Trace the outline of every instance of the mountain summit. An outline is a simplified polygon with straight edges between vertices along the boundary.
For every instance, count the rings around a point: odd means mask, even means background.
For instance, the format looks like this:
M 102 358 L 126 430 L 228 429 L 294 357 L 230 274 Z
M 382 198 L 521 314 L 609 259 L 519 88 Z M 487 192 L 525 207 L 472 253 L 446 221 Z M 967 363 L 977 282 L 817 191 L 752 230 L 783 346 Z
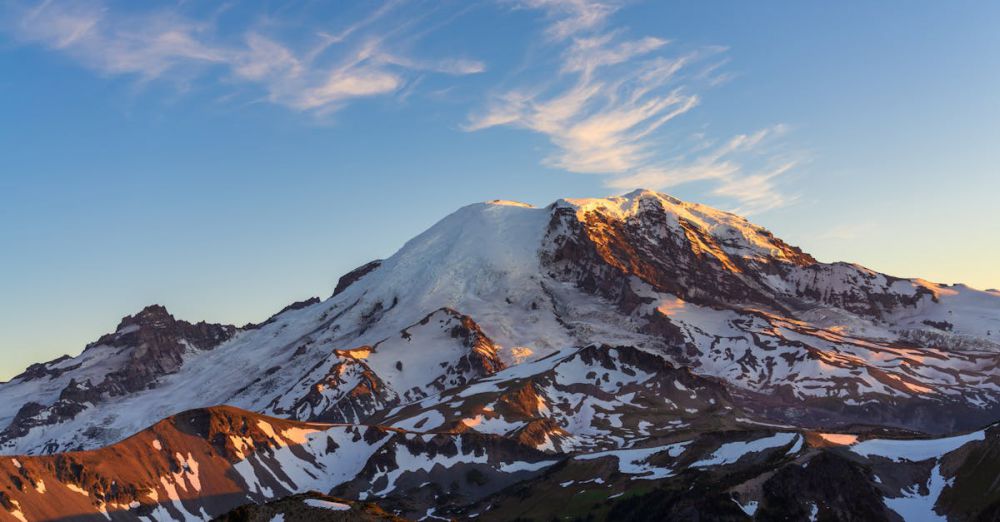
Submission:
M 377 459 L 377 440 L 402 432 L 444 437 L 439 444 L 481 444 L 524 460 L 517 469 L 535 472 L 540 458 L 641 449 L 657 442 L 683 445 L 661 450 L 675 458 L 695 436 L 745 430 L 770 441 L 759 447 L 799 451 L 810 430 L 843 431 L 856 438 L 867 433 L 946 434 L 973 430 L 1000 419 L 1000 382 L 995 372 L 1000 351 L 1000 294 L 884 275 L 850 263 L 824 263 L 739 216 L 650 191 L 636 191 L 620 197 L 559 200 L 543 208 L 500 200 L 463 207 L 412 239 L 388 259 L 370 262 L 342 277 L 331 297 L 291 304 L 262 324 L 237 327 L 180 321 L 157 305 L 122 320 L 118 330 L 87 346 L 80 355 L 35 365 L 0 387 L 0 447 L 6 453 L 36 455 L 99 448 L 119 441 L 181 411 L 225 405 L 296 422 L 379 426 L 379 435 L 364 435 Z M 458 516 L 499 490 L 474 479 L 450 508 Z M 370 490 L 345 474 L 338 495 L 361 500 L 389 495 L 396 486 Z M 476 472 L 504 487 L 530 476 L 500 472 L 502 459 Z M 619 457 L 619 472 L 647 468 L 657 480 L 668 477 L 635 453 Z M 392 446 L 398 466 L 432 450 L 401 443 Z M 356 472 L 376 481 L 383 468 L 361 461 Z M 710 447 L 737 443 L 716 435 L 698 454 L 712 462 Z M 823 464 L 852 474 L 855 464 L 832 461 Z M 758 432 L 780 424 L 788 435 Z M 285 495 L 302 491 L 280 480 Z M 216 455 L 237 463 L 237 451 Z

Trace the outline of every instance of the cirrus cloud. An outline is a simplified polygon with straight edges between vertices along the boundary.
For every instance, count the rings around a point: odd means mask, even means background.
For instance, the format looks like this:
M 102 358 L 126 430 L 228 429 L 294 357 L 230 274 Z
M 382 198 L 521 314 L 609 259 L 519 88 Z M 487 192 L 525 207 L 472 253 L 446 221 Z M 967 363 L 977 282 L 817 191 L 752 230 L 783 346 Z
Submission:
M 663 189 L 699 181 L 712 183 L 710 194 L 736 201 L 735 211 L 750 214 L 786 205 L 796 199 L 780 190 L 780 177 L 793 169 L 799 160 L 784 155 L 769 157 L 768 145 L 787 130 L 780 124 L 753 133 L 737 135 L 717 146 L 704 138 L 696 149 L 670 153 L 663 131 L 665 126 L 696 108 L 703 100 L 696 91 L 726 82 L 730 76 L 722 70 L 725 48 L 715 47 L 671 52 L 671 42 L 657 37 L 628 38 L 623 28 L 607 28 L 618 6 L 607 2 L 588 0 L 520 0 L 516 7 L 540 10 L 549 22 L 545 30 L 548 46 L 554 53 L 558 75 L 539 81 L 530 78 L 515 88 L 495 93 L 484 109 L 472 113 L 464 128 L 470 132 L 503 126 L 524 129 L 546 136 L 554 150 L 542 160 L 545 165 L 571 172 L 606 175 L 606 185 L 616 189 L 648 188 Z
M 463 57 L 428 59 L 410 57 L 396 49 L 398 42 L 414 36 L 398 30 L 405 26 L 389 16 L 401 6 L 400 2 L 388 2 L 378 5 L 349 22 L 346 28 L 336 32 L 314 30 L 304 38 L 286 39 L 267 33 L 268 24 L 250 22 L 223 30 L 210 16 L 188 16 L 177 6 L 172 8 L 118 9 L 97 0 L 66 0 L 27 4 L 18 2 L 7 5 L 4 22 L 0 27 L 21 43 L 40 45 L 72 57 L 84 66 L 103 74 L 134 76 L 144 83 L 160 79 L 183 82 L 221 72 L 227 81 L 261 88 L 265 100 L 297 110 L 323 114 L 337 110 L 352 99 L 395 93 L 417 73 L 426 72 L 454 75 L 476 74 L 486 70 L 481 62 Z

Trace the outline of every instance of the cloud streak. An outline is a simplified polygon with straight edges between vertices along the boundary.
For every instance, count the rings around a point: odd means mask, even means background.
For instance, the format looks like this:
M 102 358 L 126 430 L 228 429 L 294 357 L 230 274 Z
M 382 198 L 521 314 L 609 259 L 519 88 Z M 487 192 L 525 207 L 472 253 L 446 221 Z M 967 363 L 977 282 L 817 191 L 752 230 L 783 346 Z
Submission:
M 782 125 L 776 125 L 751 134 L 738 135 L 717 146 L 705 145 L 701 154 L 691 159 L 686 157 L 660 160 L 626 175 L 615 177 L 608 181 L 609 186 L 623 190 L 641 187 L 654 187 L 665 189 L 688 183 L 701 182 L 710 182 L 715 185 L 708 191 L 713 195 L 730 199 L 739 204 L 731 210 L 741 214 L 752 214 L 788 205 L 798 198 L 782 193 L 777 184 L 778 178 L 792 170 L 801 160 L 774 154 L 766 147 L 767 143 L 781 137 L 788 130 Z M 760 163 L 757 168 L 747 169 L 746 162 Z
M 651 156 L 646 138 L 663 125 L 697 105 L 698 97 L 670 85 L 674 77 L 690 57 L 668 59 L 657 57 L 635 61 L 667 45 L 666 41 L 653 38 L 611 44 L 613 35 L 602 35 L 592 38 L 576 39 L 565 54 L 561 71 L 576 77 L 572 85 L 553 94 L 516 90 L 502 94 L 485 113 L 472 118 L 466 128 L 474 131 L 501 125 L 510 125 L 546 134 L 557 148 L 557 152 L 545 160 L 548 165 L 573 172 L 590 173 L 622 173 L 631 171 L 646 163 Z
M 181 88 L 209 86 L 229 91 L 213 99 L 263 101 L 322 118 L 358 100 L 376 97 L 408 98 L 426 75 L 466 76 L 485 72 L 486 64 L 462 55 L 426 56 L 412 52 L 415 42 L 449 24 L 468 10 L 400 0 L 337 7 L 334 15 L 314 16 L 304 8 L 281 7 L 263 14 L 258 6 L 225 5 L 219 8 L 183 2 L 164 8 L 151 8 L 145 3 L 108 4 L 114 0 L 50 0 L 35 5 L 13 0 L 0 7 L 0 29 L 22 44 L 39 46 L 58 52 L 101 74 L 134 78 L 143 84 L 158 81 L 175 83 Z M 631 37 L 624 28 L 614 27 L 613 18 L 622 6 L 615 0 L 496 0 L 499 5 L 536 14 L 544 23 L 531 62 L 509 79 L 514 87 L 492 93 L 462 126 L 468 132 L 506 126 L 544 135 L 553 147 L 541 160 L 545 166 L 570 172 L 604 176 L 606 185 L 617 190 L 640 188 L 666 189 L 689 183 L 705 183 L 709 195 L 734 201 L 733 209 L 748 214 L 786 205 L 795 199 L 781 189 L 782 179 L 798 161 L 771 153 L 772 146 L 786 130 L 779 125 L 718 141 L 699 136 L 695 145 L 684 150 L 676 144 L 692 112 L 703 102 L 702 91 L 727 81 L 725 48 L 711 47 L 684 50 L 662 37 Z
M 437 73 L 455 75 L 475 74 L 486 70 L 481 62 L 461 57 L 432 60 L 410 57 L 395 49 L 396 42 L 411 35 L 394 33 L 399 24 L 391 24 L 392 30 L 379 27 L 379 22 L 398 6 L 393 1 L 380 5 L 335 34 L 316 31 L 295 44 L 252 24 L 223 32 L 218 24 L 205 22 L 171 9 L 133 11 L 117 10 L 95 0 L 46 1 L 34 7 L 15 4 L 8 8 L 4 29 L 21 43 L 40 45 L 70 56 L 86 67 L 107 75 L 131 75 L 144 82 L 163 80 L 183 82 L 213 74 L 222 74 L 225 80 L 259 87 L 267 100 L 296 110 L 324 114 L 337 110 L 353 99 L 397 93 L 416 73 Z
M 706 64 L 708 58 L 716 58 L 726 50 L 714 47 L 685 52 L 671 50 L 671 41 L 653 37 L 628 39 L 624 30 L 606 27 L 618 6 L 605 2 L 586 0 L 521 0 L 516 7 L 540 10 L 549 22 L 544 31 L 548 47 L 555 50 L 558 76 L 542 82 L 527 81 L 519 87 L 495 94 L 485 109 L 471 115 L 464 129 L 474 131 L 503 126 L 525 129 L 546 136 L 555 150 L 542 161 L 547 166 L 583 174 L 604 174 L 608 186 L 617 189 L 648 188 L 663 189 L 699 181 L 712 183 L 710 194 L 737 202 L 736 211 L 749 214 L 786 205 L 796 199 L 779 191 L 780 178 L 798 163 L 787 158 L 762 158 L 771 142 L 786 131 L 781 125 L 734 137 L 720 145 L 703 142 L 701 154 L 690 157 L 691 152 L 670 155 L 662 132 L 666 125 L 696 108 L 702 102 L 696 88 L 709 88 L 726 81 L 730 77 L 719 70 L 724 58 Z
M 513 3 L 520 8 L 538 10 L 542 10 L 552 22 L 545 32 L 549 37 L 558 40 L 565 39 L 585 31 L 596 29 L 604 25 L 608 17 L 619 8 L 612 3 L 592 0 L 517 0 Z

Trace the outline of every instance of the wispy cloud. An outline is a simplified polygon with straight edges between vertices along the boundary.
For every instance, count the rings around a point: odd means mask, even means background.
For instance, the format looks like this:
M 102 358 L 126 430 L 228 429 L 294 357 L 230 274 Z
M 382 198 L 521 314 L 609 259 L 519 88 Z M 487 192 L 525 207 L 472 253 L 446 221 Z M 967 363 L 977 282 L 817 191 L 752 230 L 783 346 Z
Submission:
M 18 39 L 26 42 L 37 43 L 66 53 L 81 61 L 85 66 L 110 74 L 135 74 L 151 80 L 181 65 L 221 63 L 227 60 L 226 51 L 206 43 L 206 26 L 165 12 L 147 16 L 113 16 L 108 9 L 96 3 L 67 1 L 63 2 L 48 1 L 33 7 L 18 9 L 16 19 L 9 28 Z
M 674 77 L 691 57 L 668 59 L 661 57 L 641 58 L 666 45 L 666 41 L 653 38 L 613 43 L 614 34 L 574 39 L 564 54 L 562 73 L 574 76 L 572 84 L 553 93 L 525 90 L 515 90 L 502 94 L 485 113 L 473 117 L 467 126 L 470 131 L 501 125 L 513 125 L 547 135 L 557 147 L 557 152 L 545 160 L 547 164 L 574 172 L 593 173 L 625 173 L 644 165 L 651 157 L 646 138 L 667 122 L 693 108 L 698 102 L 698 98 L 671 84 Z
M 706 181 L 715 184 L 709 191 L 712 195 L 733 199 L 738 204 L 732 211 L 742 214 L 751 214 L 785 206 L 796 200 L 796 196 L 786 194 L 777 187 L 778 178 L 788 172 L 801 161 L 797 158 L 773 153 L 766 145 L 788 131 L 784 125 L 776 125 L 751 134 L 738 135 L 718 146 L 704 145 L 702 150 L 692 158 L 686 157 L 658 159 L 648 166 L 641 166 L 631 173 L 611 178 L 607 185 L 622 190 L 644 187 L 653 187 L 665 189 L 687 183 Z M 746 163 L 753 163 L 756 168 L 747 168 Z
M 607 2 L 591 0 L 513 0 L 515 5 L 522 8 L 541 10 L 552 20 L 551 24 L 547 29 L 547 35 L 555 39 L 564 39 L 578 34 L 585 31 L 596 29 L 604 25 L 608 17 L 618 9 L 617 5 Z
M 220 73 L 231 81 L 258 85 L 269 101 L 298 110 L 324 114 L 336 110 L 352 99 L 396 93 L 415 75 L 422 72 L 464 75 L 482 72 L 486 67 L 480 62 L 463 57 L 432 59 L 411 57 L 396 49 L 396 42 L 408 38 L 397 29 L 407 25 L 396 22 L 379 25 L 398 5 L 392 2 L 380 4 L 336 32 L 315 31 L 303 38 L 285 38 L 269 33 L 267 25 L 248 22 L 245 26 L 222 31 L 218 24 L 185 15 L 178 9 L 114 9 L 96 0 L 45 1 L 37 5 L 9 4 L 2 28 L 20 42 L 40 45 L 69 55 L 87 67 L 107 75 L 132 75 L 143 81 L 165 80 L 181 82 Z
M 108 0 L 49 0 L 38 4 L 12 0 L 0 5 L 0 29 L 22 44 L 42 46 L 65 55 L 102 75 L 133 77 L 143 84 L 160 80 L 180 85 L 222 87 L 212 98 L 228 103 L 265 101 L 312 115 L 326 116 L 359 99 L 383 96 L 405 101 L 428 75 L 470 76 L 487 70 L 484 63 L 456 52 L 447 56 L 428 56 L 414 50 L 417 41 L 451 23 L 470 8 L 396 0 L 337 7 L 318 19 L 302 12 L 310 8 L 280 6 L 269 11 L 258 6 L 227 4 L 217 8 L 196 2 L 182 2 L 162 7 Z M 785 129 L 780 125 L 718 141 L 699 135 L 694 146 L 681 148 L 684 119 L 703 102 L 702 92 L 728 80 L 726 49 L 718 47 L 687 49 L 658 36 L 633 37 L 612 22 L 623 5 L 620 0 L 497 0 L 500 6 L 537 13 L 544 23 L 531 63 L 506 80 L 516 87 L 498 91 L 463 124 L 468 132 L 503 126 L 524 129 L 545 136 L 554 147 L 542 160 L 545 165 L 571 172 L 604 175 L 608 186 L 622 190 L 641 187 L 665 189 L 686 183 L 706 182 L 709 195 L 734 200 L 734 209 L 749 214 L 785 205 L 795 199 L 781 189 L 783 177 L 798 161 L 770 151 Z
M 558 76 L 542 82 L 528 81 L 517 88 L 497 93 L 484 110 L 474 113 L 464 127 L 470 132 L 504 125 L 525 129 L 547 136 L 555 151 L 544 159 L 545 165 L 573 172 L 607 175 L 607 185 L 616 189 L 645 188 L 664 189 L 685 183 L 704 181 L 713 183 L 710 194 L 734 200 L 740 213 L 755 213 L 785 205 L 795 199 L 779 191 L 779 178 L 798 163 L 789 158 L 760 158 L 767 150 L 766 145 L 786 130 L 780 125 L 734 137 L 718 146 L 704 139 L 701 149 L 670 153 L 663 134 L 664 126 L 697 107 L 702 100 L 695 90 L 715 86 L 731 77 L 720 70 L 725 61 L 724 48 L 710 47 L 687 51 L 671 51 L 671 42 L 657 37 L 627 38 L 625 30 L 607 27 L 618 6 L 607 2 L 584 0 L 523 0 L 514 4 L 520 8 L 538 9 L 548 20 L 544 39 L 548 47 L 556 51 Z

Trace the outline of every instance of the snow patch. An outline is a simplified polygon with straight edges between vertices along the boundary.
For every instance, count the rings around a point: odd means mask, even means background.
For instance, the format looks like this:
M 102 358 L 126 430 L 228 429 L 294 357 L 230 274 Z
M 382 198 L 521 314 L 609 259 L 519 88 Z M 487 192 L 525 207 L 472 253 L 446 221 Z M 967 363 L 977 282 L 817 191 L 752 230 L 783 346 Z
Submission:
M 734 502 L 741 508 L 741 510 L 749 516 L 753 517 L 758 507 L 758 502 L 753 500 L 749 501 L 745 504 L 740 503 L 739 501 L 734 498 Z
M 303 501 L 306 505 L 312 507 L 326 509 L 337 511 L 345 511 L 350 510 L 350 506 L 347 504 L 319 499 L 314 499 L 310 498 Z
M 918 485 L 914 484 L 904 489 L 901 497 L 893 498 L 888 497 L 884 498 L 886 506 L 901 516 L 904 520 L 937 521 L 946 522 L 947 518 L 934 513 L 934 507 L 944 487 L 950 485 L 950 481 L 944 479 L 940 472 L 940 463 L 933 468 L 927 485 L 928 495 L 920 495 Z
M 985 431 L 978 431 L 961 436 L 932 439 L 904 440 L 874 439 L 861 442 L 850 448 L 853 452 L 866 457 L 878 456 L 897 461 L 907 460 L 913 462 L 935 458 L 939 458 L 945 454 L 955 450 L 969 442 L 985 440 Z
M 680 455 L 691 441 L 687 441 L 668 445 L 639 449 L 617 450 L 611 450 L 575 456 L 576 460 L 591 460 L 610 456 L 615 457 L 618 461 L 619 472 L 624 474 L 639 475 L 634 478 L 653 480 L 670 477 L 673 473 L 670 468 L 657 467 L 647 462 L 649 458 L 658 454 L 665 453 L 673 459 Z
M 750 453 L 759 452 L 787 445 L 800 436 L 795 433 L 778 433 L 772 436 L 754 440 L 726 443 L 721 446 L 706 458 L 694 463 L 689 467 L 700 467 L 724 465 L 735 463 L 745 455 Z

